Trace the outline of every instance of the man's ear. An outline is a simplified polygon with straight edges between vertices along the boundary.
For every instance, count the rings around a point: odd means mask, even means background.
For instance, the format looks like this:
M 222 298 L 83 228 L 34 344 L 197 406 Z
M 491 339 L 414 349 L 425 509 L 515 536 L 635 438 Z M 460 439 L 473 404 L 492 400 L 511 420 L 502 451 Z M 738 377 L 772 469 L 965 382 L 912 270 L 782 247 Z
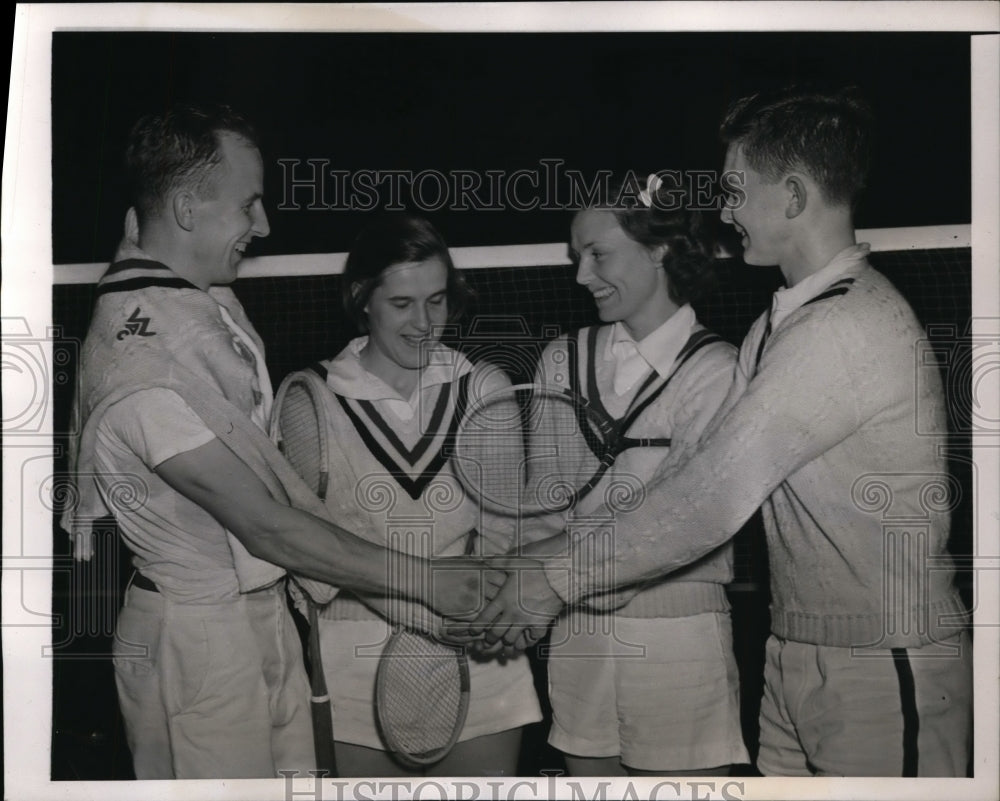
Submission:
M 807 188 L 804 180 L 798 175 L 792 174 L 785 179 L 785 184 L 788 200 L 785 214 L 787 219 L 792 219 L 803 213 L 806 207 L 808 198 Z
M 194 229 L 195 206 L 195 199 L 193 195 L 190 191 L 178 191 L 171 197 L 171 206 L 175 221 L 179 227 L 186 231 L 190 231 Z

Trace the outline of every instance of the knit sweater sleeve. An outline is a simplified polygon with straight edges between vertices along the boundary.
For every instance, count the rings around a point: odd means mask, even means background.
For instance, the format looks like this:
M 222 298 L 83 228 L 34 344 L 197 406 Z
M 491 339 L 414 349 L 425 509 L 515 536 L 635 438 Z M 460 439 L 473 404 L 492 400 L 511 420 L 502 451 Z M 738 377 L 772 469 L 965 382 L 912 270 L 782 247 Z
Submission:
M 574 577 L 567 588 L 564 580 L 559 589 L 565 600 L 573 600 L 606 586 L 610 576 L 619 584 L 663 575 L 692 562 L 728 540 L 786 477 L 846 437 L 858 427 L 860 415 L 849 391 L 851 366 L 843 351 L 835 326 L 824 324 L 826 313 L 807 313 L 781 327 L 769 340 L 756 374 L 740 398 L 726 406 L 707 437 L 684 459 L 666 461 L 648 483 L 644 501 L 633 509 L 617 513 L 613 546 L 583 560 L 575 559 Z M 551 575 L 566 567 L 549 561 L 546 566 Z

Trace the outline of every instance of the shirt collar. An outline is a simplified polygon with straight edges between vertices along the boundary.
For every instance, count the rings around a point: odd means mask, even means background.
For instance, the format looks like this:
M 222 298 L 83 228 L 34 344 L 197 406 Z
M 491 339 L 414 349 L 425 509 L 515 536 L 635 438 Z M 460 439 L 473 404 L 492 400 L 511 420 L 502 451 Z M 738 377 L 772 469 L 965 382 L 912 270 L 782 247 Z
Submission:
M 401 400 L 408 403 L 415 401 L 420 392 L 415 392 L 413 398 L 402 398 L 399 393 L 380 378 L 366 370 L 360 360 L 360 353 L 369 340 L 366 335 L 353 340 L 333 359 L 327 365 L 327 382 L 333 391 L 346 397 L 361 400 Z M 462 354 L 442 343 L 430 351 L 429 364 L 423 369 L 418 388 L 423 390 L 456 380 L 470 371 L 474 365 Z
M 620 321 L 613 325 L 605 347 L 605 359 L 611 361 L 615 359 L 615 345 L 631 344 L 646 364 L 662 376 L 667 375 L 690 336 L 692 330 L 697 323 L 696 315 L 690 304 L 685 304 L 656 329 L 637 343 Z
M 782 287 L 775 292 L 772 301 L 771 323 L 773 328 L 789 314 L 817 295 L 856 264 L 866 259 L 870 249 L 869 243 L 860 243 L 848 247 L 836 254 L 828 264 L 816 272 L 803 279 L 792 287 Z

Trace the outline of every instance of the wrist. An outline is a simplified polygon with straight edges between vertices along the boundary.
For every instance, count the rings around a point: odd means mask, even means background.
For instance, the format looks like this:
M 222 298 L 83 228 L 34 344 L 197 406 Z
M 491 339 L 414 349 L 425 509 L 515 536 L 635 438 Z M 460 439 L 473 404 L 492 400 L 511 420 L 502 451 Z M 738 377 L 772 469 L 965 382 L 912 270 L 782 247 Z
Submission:
M 579 599 L 574 597 L 573 586 L 571 579 L 571 572 L 564 558 L 554 559 L 550 558 L 541 560 L 543 566 L 544 576 L 551 589 L 565 605 L 570 605 Z

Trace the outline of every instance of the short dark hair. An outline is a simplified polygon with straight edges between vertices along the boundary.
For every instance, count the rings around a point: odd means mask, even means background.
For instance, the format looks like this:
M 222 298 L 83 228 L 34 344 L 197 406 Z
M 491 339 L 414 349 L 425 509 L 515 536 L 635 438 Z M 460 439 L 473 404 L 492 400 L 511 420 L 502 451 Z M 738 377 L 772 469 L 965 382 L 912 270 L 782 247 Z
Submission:
M 411 262 L 422 262 L 438 257 L 446 265 L 447 277 L 446 292 L 448 307 L 448 321 L 453 322 L 461 318 L 473 295 L 464 278 L 454 265 L 446 243 L 441 235 L 427 219 L 408 213 L 387 213 L 366 226 L 358 235 L 348 255 L 342 280 L 342 300 L 344 311 L 362 333 L 368 333 L 367 316 L 364 311 L 385 270 L 395 265 Z
M 170 192 L 178 188 L 188 188 L 203 196 L 211 194 L 213 171 L 221 161 L 220 135 L 229 133 L 244 139 L 249 146 L 258 147 L 258 138 L 253 126 L 242 116 L 225 105 L 198 106 L 178 104 L 164 112 L 145 115 L 136 122 L 130 133 L 125 155 L 125 165 L 131 196 L 140 224 L 160 213 Z
M 713 228 L 705 213 L 694 208 L 690 192 L 671 179 L 662 180 L 659 187 L 648 200 L 640 198 L 648 189 L 647 173 L 629 171 L 611 179 L 606 203 L 597 203 L 592 207 L 610 211 L 627 236 L 650 250 L 662 246 L 666 248 L 661 264 L 667 276 L 669 297 L 677 304 L 696 302 L 705 296 L 716 284 Z
M 720 133 L 724 142 L 742 146 L 745 157 L 750 166 L 770 180 L 778 180 L 790 171 L 802 168 L 817 182 L 830 202 L 854 205 L 866 183 L 870 156 L 873 121 L 871 109 L 856 87 L 841 87 L 831 90 L 805 86 L 788 86 L 778 90 L 756 93 L 740 98 L 731 105 L 721 125 Z

